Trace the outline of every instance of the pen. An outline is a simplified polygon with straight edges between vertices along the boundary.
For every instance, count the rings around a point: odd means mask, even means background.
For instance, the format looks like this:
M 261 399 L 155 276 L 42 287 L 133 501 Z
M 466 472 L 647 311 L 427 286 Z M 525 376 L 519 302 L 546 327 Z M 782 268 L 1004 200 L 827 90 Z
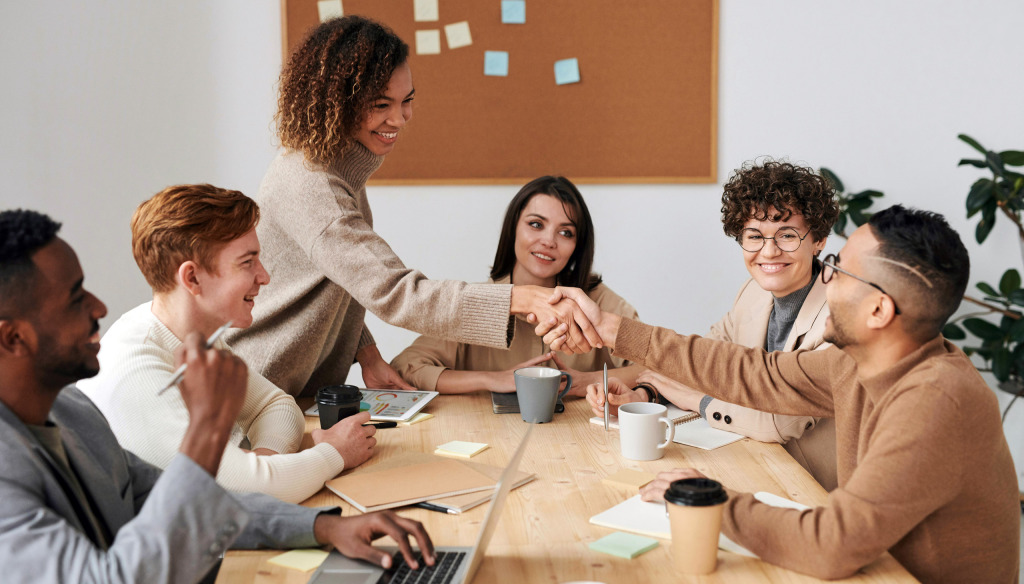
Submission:
M 370 422 L 361 426 L 373 426 L 378 429 L 382 429 L 393 428 L 397 427 L 397 422 L 393 421 L 385 421 L 381 422 Z
M 609 430 L 609 406 L 608 397 L 609 395 L 608 384 L 607 365 L 605 362 L 603 370 L 604 405 L 604 428 L 606 432 Z
M 450 508 L 439 505 L 432 504 L 427 502 L 421 502 L 413 505 L 415 507 L 421 508 L 437 512 L 449 514 L 458 514 L 455 510 Z
M 157 396 L 162 395 L 165 391 L 181 382 L 181 381 L 188 366 L 184 363 L 178 367 L 169 383 L 157 392 Z M 210 349 L 217 340 L 226 330 L 232 326 L 233 322 L 229 321 L 216 330 L 207 340 L 205 344 L 205 349 Z

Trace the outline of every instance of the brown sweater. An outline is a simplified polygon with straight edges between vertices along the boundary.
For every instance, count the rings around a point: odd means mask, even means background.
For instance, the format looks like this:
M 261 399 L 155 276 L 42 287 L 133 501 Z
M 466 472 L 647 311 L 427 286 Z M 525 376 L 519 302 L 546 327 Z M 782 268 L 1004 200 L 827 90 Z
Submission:
M 758 502 L 749 494 L 731 492 L 723 521 L 723 532 L 771 563 L 823 578 L 847 577 L 887 550 L 924 583 L 1017 583 L 1019 564 L 1019 508 L 1015 470 L 1002 429 L 995 397 L 962 351 L 938 336 L 885 372 L 868 379 L 858 378 L 855 361 L 839 349 L 774 353 L 676 333 L 625 319 L 619 327 L 615 353 L 717 397 L 744 405 L 796 415 L 832 416 L 836 419 L 838 484 L 824 507 L 803 511 L 774 508 Z
M 358 349 L 375 342 L 363 322 L 366 309 L 390 324 L 438 337 L 502 348 L 509 344 L 511 287 L 430 280 L 420 272 L 407 268 L 383 239 L 372 230 L 372 217 L 365 191 L 365 182 L 384 160 L 356 142 L 330 169 L 307 164 L 301 152 L 283 152 L 272 162 L 256 198 L 262 212 L 257 232 L 262 248 L 261 258 L 272 278 L 256 298 L 253 325 L 247 329 L 234 329 L 226 335 L 229 344 L 252 367 L 291 395 L 311 395 L 321 386 L 344 382 Z

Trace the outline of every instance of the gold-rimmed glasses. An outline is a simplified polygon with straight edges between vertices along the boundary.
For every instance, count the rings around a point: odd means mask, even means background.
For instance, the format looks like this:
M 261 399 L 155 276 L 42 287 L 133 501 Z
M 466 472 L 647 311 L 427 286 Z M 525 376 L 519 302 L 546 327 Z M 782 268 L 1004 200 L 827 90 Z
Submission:
M 737 239 L 742 249 L 748 252 L 755 253 L 760 251 L 764 246 L 767 240 L 773 240 L 778 249 L 785 252 L 794 252 L 799 248 L 802 242 L 808 236 L 809 230 L 802 237 L 794 227 L 781 227 L 775 233 L 773 237 L 766 237 L 759 230 L 745 227 Z

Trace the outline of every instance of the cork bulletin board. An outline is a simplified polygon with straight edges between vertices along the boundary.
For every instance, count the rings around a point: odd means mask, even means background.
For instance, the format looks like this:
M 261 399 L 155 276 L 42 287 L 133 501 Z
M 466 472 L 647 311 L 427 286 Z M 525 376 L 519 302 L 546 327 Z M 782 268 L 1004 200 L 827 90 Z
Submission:
M 645 0 L 638 2 L 603 0 L 526 0 L 525 24 L 503 24 L 501 0 L 439 0 L 436 22 L 415 22 L 413 0 L 342 0 L 343 13 L 364 15 L 386 24 L 410 45 L 410 62 L 416 94 L 414 115 L 371 184 L 520 184 L 544 174 L 561 174 L 581 183 L 716 183 L 718 0 Z M 319 23 L 317 0 L 282 0 L 282 39 L 285 62 L 310 29 Z M 556 85 L 554 62 L 572 57 L 578 60 L 580 82 Z M 444 25 L 468 21 L 472 45 L 449 49 Z M 417 54 L 416 30 L 440 30 L 440 54 Z M 507 76 L 484 76 L 485 51 L 508 52 Z

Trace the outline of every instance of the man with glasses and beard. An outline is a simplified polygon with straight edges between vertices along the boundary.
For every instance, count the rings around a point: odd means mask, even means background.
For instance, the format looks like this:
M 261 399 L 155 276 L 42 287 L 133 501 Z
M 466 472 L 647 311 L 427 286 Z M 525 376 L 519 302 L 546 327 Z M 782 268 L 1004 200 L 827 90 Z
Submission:
M 968 281 L 970 259 L 957 233 L 937 214 L 895 206 L 877 214 L 853 233 L 838 256 L 826 258 L 822 272 L 830 312 L 824 338 L 835 345 L 827 350 L 774 353 L 676 333 L 602 312 L 573 289 L 559 289 L 552 301 L 564 296 L 576 300 L 613 352 L 716 397 L 750 407 L 794 415 L 835 417 L 837 433 L 838 488 L 831 492 L 826 506 L 806 510 L 780 509 L 756 501 L 751 494 L 728 491 L 722 526 L 723 533 L 770 563 L 830 580 L 849 576 L 888 551 L 921 582 L 1017 583 L 1019 566 L 1019 504 L 1014 466 L 1002 431 L 996 397 L 961 350 L 941 337 L 941 328 L 957 308 Z M 646 500 L 659 501 L 672 480 L 704 476 L 692 468 L 665 472 L 641 491 Z M 563 327 L 554 327 L 544 338 L 558 348 Z

